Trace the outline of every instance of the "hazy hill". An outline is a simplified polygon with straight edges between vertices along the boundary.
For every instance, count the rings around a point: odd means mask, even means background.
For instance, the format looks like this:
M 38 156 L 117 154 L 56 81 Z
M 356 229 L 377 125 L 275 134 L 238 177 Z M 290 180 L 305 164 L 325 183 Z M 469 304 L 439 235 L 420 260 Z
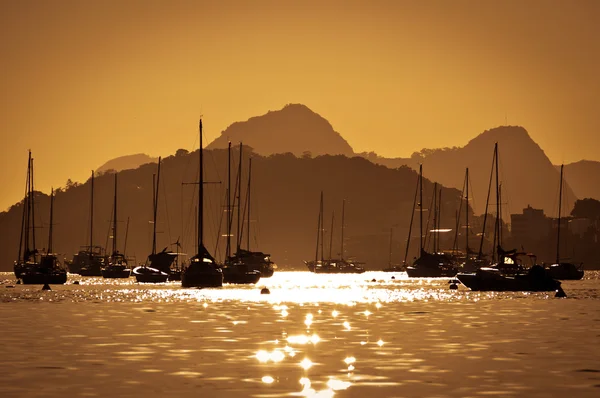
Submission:
M 498 141 L 499 149 L 500 179 L 502 187 L 503 214 L 521 213 L 522 209 L 530 205 L 535 208 L 542 208 L 548 216 L 554 216 L 558 210 L 559 174 L 541 148 L 531 138 L 523 127 L 515 126 L 503 126 L 488 130 L 473 139 L 463 147 L 436 149 L 425 149 L 407 158 L 385 159 L 372 154 L 361 154 L 372 162 L 390 167 L 405 165 L 417 170 L 419 163 L 423 163 L 424 173 L 430 180 L 439 182 L 446 186 L 462 189 L 464 181 L 465 168 L 469 167 L 470 177 L 474 200 L 472 204 L 476 214 L 483 214 L 485 206 L 491 169 L 494 143 Z M 565 191 L 565 202 L 572 206 L 576 198 L 570 187 L 571 179 L 568 179 Z
M 253 117 L 246 121 L 234 123 L 222 132 L 220 136 L 207 146 L 207 149 L 226 148 L 229 140 L 234 144 L 241 142 L 253 148 L 256 153 L 263 155 L 268 155 L 276 153 L 292 153 L 299 157 L 308 151 L 314 156 L 325 154 L 353 156 L 354 152 L 350 146 L 340 134 L 336 132 L 327 120 L 303 105 L 299 104 L 288 104 L 282 110 L 270 111 L 265 115 Z
M 158 159 L 154 158 L 142 153 L 136 154 L 123 156 L 110 160 L 98 168 L 97 172 L 101 173 L 105 172 L 109 170 L 119 171 L 138 168 L 140 166 L 147 163 L 156 163 Z
M 586 198 L 592 198 L 600 200 L 600 162 L 596 161 L 591 161 L 583 160 L 575 163 L 568 164 L 564 166 L 564 178 L 573 190 L 576 196 L 581 199 Z M 556 166 L 559 171 L 561 166 Z
M 371 268 L 381 268 L 388 263 L 390 227 L 394 227 L 394 262 L 402 261 L 410 217 L 417 174 L 409 168 L 391 169 L 371 163 L 359 157 L 323 156 L 312 158 L 296 158 L 291 153 L 264 157 L 254 155 L 252 166 L 252 220 L 251 247 L 271 253 L 275 261 L 284 268 L 304 269 L 303 260 L 314 259 L 320 190 L 325 194 L 325 225 L 329 235 L 331 212 L 336 211 L 332 254 L 338 254 L 342 199 L 346 199 L 345 229 L 345 255 L 358 257 Z M 195 251 L 194 245 L 196 185 L 181 185 L 197 180 L 197 152 L 164 158 L 161 170 L 158 224 L 158 246 L 160 250 L 180 238 L 186 251 L 192 255 Z M 156 172 L 156 164 L 146 164 L 134 170 L 125 170 L 118 173 L 119 238 L 118 247 L 123 250 L 126 222 L 130 218 L 126 254 L 136 256 L 138 263 L 144 260 L 151 248 L 152 174 Z M 89 209 L 90 181 L 57 192 L 55 203 L 54 250 L 70 258 L 80 245 L 86 245 L 89 239 Z M 224 202 L 227 150 L 205 151 L 206 181 L 222 183 L 205 185 L 205 231 L 207 246 L 214 252 L 217 237 L 225 233 L 221 216 Z M 95 178 L 95 243 L 111 246 L 108 236 L 111 218 L 114 174 L 108 172 Z M 8 272 L 17 256 L 22 210 L 21 203 L 0 214 L 0 269 Z M 44 227 L 37 230 L 38 248 L 46 247 L 49 196 L 37 193 L 36 223 Z M 460 193 L 453 189 L 443 189 L 442 227 L 452 227 Z M 429 201 L 433 185 L 426 180 L 424 197 Z M 242 199 L 245 195 L 247 169 L 244 168 Z M 224 240 L 216 252 L 219 258 L 223 257 Z M 417 252 L 414 244 L 411 257 Z M 329 239 L 325 240 L 328 253 Z M 247 153 L 243 164 L 247 165 Z M 413 236 L 419 236 L 415 228 Z

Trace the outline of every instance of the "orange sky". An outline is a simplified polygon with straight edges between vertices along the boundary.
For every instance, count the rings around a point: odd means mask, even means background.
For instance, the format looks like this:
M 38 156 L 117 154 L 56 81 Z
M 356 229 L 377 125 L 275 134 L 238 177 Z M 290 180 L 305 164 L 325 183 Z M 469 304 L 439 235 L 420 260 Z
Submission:
M 172 154 L 177 149 L 194 145 L 198 114 L 203 113 L 206 136 L 211 140 L 231 123 L 283 107 L 287 103 L 303 103 L 329 120 L 357 151 L 374 151 L 383 156 L 406 156 L 425 147 L 459 146 L 486 129 L 507 123 L 523 125 L 555 164 L 583 159 L 600 160 L 598 96 L 600 92 L 600 2 L 539 0 L 519 1 L 274 1 L 22 0 L 0 2 L 1 102 L 0 211 L 21 198 L 25 182 L 27 149 L 32 148 L 36 163 L 36 185 L 44 191 L 63 185 L 68 178 L 84 182 L 92 169 L 117 156 L 142 152 L 155 156 Z

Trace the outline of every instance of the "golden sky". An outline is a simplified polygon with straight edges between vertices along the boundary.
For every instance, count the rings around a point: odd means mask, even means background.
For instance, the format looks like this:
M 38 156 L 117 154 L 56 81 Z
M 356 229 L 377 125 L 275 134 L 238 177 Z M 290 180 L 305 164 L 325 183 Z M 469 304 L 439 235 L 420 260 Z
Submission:
M 482 131 L 505 123 L 523 125 L 555 164 L 585 159 L 600 160 L 600 23 L 600 1 L 507 0 L 371 1 L 280 1 L 4 0 L 0 1 L 1 101 L 0 211 L 21 199 L 25 184 L 27 149 L 31 147 L 36 163 L 36 185 L 44 191 L 64 184 L 68 178 L 84 182 L 92 169 L 117 156 L 142 152 L 155 156 L 173 154 L 177 148 L 191 148 L 195 141 L 198 114 L 202 113 L 209 142 L 233 122 L 278 109 L 289 103 L 303 103 L 330 121 L 357 152 L 372 151 L 387 157 L 407 156 L 425 147 L 462 146 Z

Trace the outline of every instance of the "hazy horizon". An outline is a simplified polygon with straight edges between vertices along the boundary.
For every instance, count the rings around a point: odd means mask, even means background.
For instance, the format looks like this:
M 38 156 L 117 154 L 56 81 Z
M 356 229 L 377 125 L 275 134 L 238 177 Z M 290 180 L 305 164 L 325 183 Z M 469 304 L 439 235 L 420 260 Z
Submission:
M 52 186 L 63 186 L 68 178 L 85 182 L 91 170 L 116 157 L 142 152 L 152 156 L 171 155 L 179 148 L 192 149 L 196 141 L 197 117 L 203 113 L 208 144 L 232 123 L 282 108 L 287 103 L 303 103 L 329 121 L 357 152 L 373 151 L 385 157 L 406 157 L 424 148 L 462 146 L 485 130 L 504 124 L 524 126 L 554 164 L 598 159 L 600 121 L 596 117 L 594 97 L 600 88 L 597 72 L 600 61 L 600 29 L 595 22 L 600 5 L 593 1 L 471 2 L 467 1 L 331 2 L 226 2 L 181 1 L 166 3 L 151 1 L 63 1 L 59 2 L 25 1 L 2 4 L 1 47 L 5 56 L 3 66 L 2 134 L 5 149 L 0 161 L 1 211 L 22 198 L 27 151 L 32 148 L 36 163 L 36 188 L 45 192 Z

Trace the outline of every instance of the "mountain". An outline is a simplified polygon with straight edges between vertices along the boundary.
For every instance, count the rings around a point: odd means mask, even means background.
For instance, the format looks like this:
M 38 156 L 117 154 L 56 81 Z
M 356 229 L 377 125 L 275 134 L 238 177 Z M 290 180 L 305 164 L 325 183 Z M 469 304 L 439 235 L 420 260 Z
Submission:
M 158 160 L 158 158 L 154 158 L 142 153 L 137 153 L 139 154 L 128 155 L 115 158 L 107 162 L 101 166 L 96 170 L 99 173 L 103 173 L 109 170 L 120 171 L 130 169 L 135 169 L 144 164 L 149 163 L 156 163 Z
M 596 161 L 591 161 L 584 160 L 577 162 L 564 165 L 564 178 L 573 190 L 576 196 L 581 199 L 586 198 L 592 198 L 600 201 L 600 162 Z M 556 166 L 559 171 L 560 166 Z
M 333 128 L 327 120 L 304 105 L 298 104 L 288 104 L 282 110 L 270 111 L 264 115 L 251 118 L 244 122 L 237 122 L 232 124 L 216 139 L 208 145 L 206 149 L 227 148 L 229 140 L 234 144 L 241 142 L 251 147 L 257 154 L 266 155 L 278 153 L 291 153 L 299 157 L 309 153 L 313 156 L 327 154 L 353 156 L 354 152 L 345 139 L 337 132 Z
M 423 164 L 424 175 L 433 181 L 437 181 L 445 186 L 463 189 L 465 168 L 469 167 L 474 210 L 476 214 L 484 213 L 491 170 L 494 145 L 497 141 L 499 147 L 500 181 L 502 185 L 503 212 L 507 220 L 509 214 L 519 213 L 529 205 L 543 209 L 546 215 L 553 216 L 558 212 L 558 196 L 560 175 L 540 147 L 531 138 L 526 130 L 519 126 L 501 126 L 483 132 L 463 147 L 436 149 L 424 149 L 408 158 L 385 159 L 371 153 L 360 154 L 371 161 L 391 168 L 406 165 L 414 169 L 418 168 L 419 163 Z M 569 179 L 563 194 L 566 203 L 574 204 L 576 196 L 570 186 L 571 180 Z M 492 205 L 496 200 L 491 200 Z
M 417 174 L 409 168 L 390 169 L 370 162 L 359 157 L 349 158 L 339 155 L 298 158 L 290 154 L 280 154 L 263 157 L 245 150 L 243 162 L 242 206 L 246 193 L 248 155 L 252 157 L 252 208 L 251 248 L 269 252 L 280 268 L 306 270 L 303 261 L 314 259 L 320 191 L 324 190 L 326 235 L 330 234 L 331 212 L 335 212 L 332 254 L 337 255 L 340 245 L 340 225 L 342 201 L 346 199 L 345 218 L 345 254 L 366 262 L 369 269 L 381 269 L 388 263 L 390 227 L 394 227 L 394 262 L 400 262 L 404 255 L 404 249 L 412 210 Z M 181 183 L 197 181 L 197 152 L 166 157 L 162 163 L 157 227 L 159 250 L 169 246 L 179 238 L 188 256 L 195 253 L 194 236 L 196 225 L 194 207 L 197 202 L 197 187 Z M 129 219 L 126 254 L 136 257 L 135 263 L 143 262 L 151 250 L 152 176 L 156 171 L 156 164 L 145 164 L 137 168 L 118 172 L 119 250 L 123 251 L 126 223 Z M 54 249 L 69 260 L 80 246 L 89 242 L 89 206 L 90 180 L 57 191 L 54 203 Z M 207 247 L 222 260 L 225 245 L 222 237 L 224 233 L 223 206 L 226 188 L 227 149 L 205 150 L 205 180 L 221 184 L 207 184 L 205 188 L 205 218 L 204 229 Z M 109 230 L 113 200 L 113 172 L 107 172 L 95 178 L 95 219 L 94 242 L 110 248 Z M 10 271 L 17 255 L 23 205 L 22 201 L 0 215 L 0 271 Z M 36 229 L 38 248 L 46 247 L 48 228 L 49 196 L 38 192 L 36 198 Z M 454 189 L 443 188 L 442 227 L 453 228 L 460 192 Z M 424 200 L 429 201 L 432 195 L 432 182 L 424 181 Z M 237 170 L 238 152 L 235 148 L 233 170 Z M 410 258 L 417 254 L 418 245 L 412 244 Z M 325 241 L 325 253 L 329 252 L 329 236 Z M 418 231 L 413 227 L 413 237 L 418 237 Z

